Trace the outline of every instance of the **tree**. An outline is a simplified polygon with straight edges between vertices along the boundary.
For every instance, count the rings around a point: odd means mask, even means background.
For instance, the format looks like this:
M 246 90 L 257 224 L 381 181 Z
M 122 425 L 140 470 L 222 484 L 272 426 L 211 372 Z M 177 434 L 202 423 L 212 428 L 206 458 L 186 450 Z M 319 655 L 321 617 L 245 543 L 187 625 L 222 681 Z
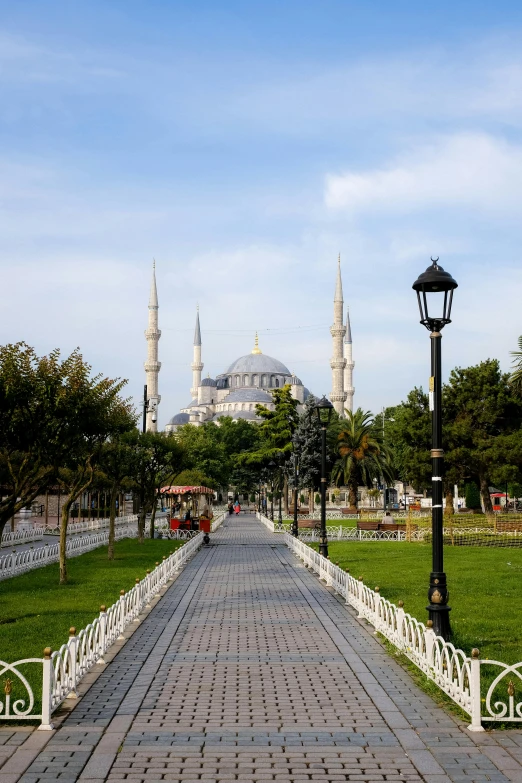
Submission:
M 263 420 L 260 426 L 260 447 L 257 452 L 251 453 L 249 462 L 257 460 L 262 463 L 283 454 L 285 458 L 289 457 L 293 450 L 292 439 L 300 418 L 297 412 L 298 401 L 291 395 L 291 386 L 288 384 L 280 388 L 271 391 L 274 402 L 274 410 L 270 410 L 261 404 L 256 404 L 256 412 Z
M 518 339 L 518 343 L 519 351 L 510 352 L 511 356 L 513 356 L 513 369 L 510 378 L 510 382 L 514 390 L 518 395 L 522 395 L 522 335 Z
M 299 487 L 308 490 L 309 498 L 313 498 L 313 493 L 320 488 L 321 468 L 321 428 L 315 412 L 315 407 L 317 400 L 314 395 L 310 394 L 305 402 L 296 427 L 293 438 L 299 461 Z
M 507 444 L 501 449 L 501 441 L 496 441 L 499 436 L 513 434 L 520 430 L 522 418 L 522 402 L 514 396 L 509 375 L 501 373 L 498 361 L 489 359 L 475 366 L 464 369 L 457 368 L 451 372 L 448 384 L 443 389 L 444 416 L 446 421 L 445 436 L 449 444 L 447 457 L 448 465 L 464 478 L 476 480 L 479 486 L 486 513 L 493 513 L 489 489 L 493 472 L 510 464 L 510 456 Z
M 343 422 L 343 428 L 338 437 L 338 447 L 339 459 L 332 472 L 332 478 L 337 486 L 344 485 L 348 486 L 350 507 L 357 508 L 358 503 L 358 487 L 363 485 L 369 488 L 373 487 L 373 479 L 383 477 L 388 481 L 392 481 L 394 476 L 389 454 L 382 441 L 382 435 L 380 429 L 375 426 L 373 415 L 359 408 L 354 412 L 346 411 L 346 418 Z
M 474 481 L 470 481 L 465 483 L 465 499 L 466 507 L 470 509 L 481 509 L 480 493 L 476 483 Z
M 431 416 L 428 395 L 420 388 L 415 387 L 407 396 L 406 401 L 385 411 L 385 427 L 384 434 L 385 442 L 390 450 L 392 463 L 397 475 L 403 482 L 412 484 L 417 491 L 431 489 Z
M 182 471 L 173 478 L 172 484 L 176 486 L 204 486 L 213 489 L 217 487 L 217 483 L 212 479 L 207 476 L 201 471 L 195 468 L 190 468 Z
M 114 560 L 116 502 L 118 490 L 125 484 L 129 485 L 135 469 L 135 453 L 133 447 L 135 436 L 134 432 L 116 434 L 103 445 L 98 460 L 99 465 L 110 488 L 109 525 L 108 560 Z
M 198 470 L 214 482 L 215 486 L 227 486 L 230 468 L 226 446 L 222 441 L 218 426 L 213 422 L 208 422 L 201 426 L 196 426 L 192 424 L 186 424 L 178 428 L 171 438 L 178 443 L 184 455 L 184 469 Z
M 117 437 L 135 426 L 136 416 L 130 402 L 121 398 L 119 393 L 127 381 L 107 379 L 99 375 L 90 377 L 91 366 L 82 363 L 81 370 L 76 376 L 75 391 L 76 407 L 69 411 L 69 422 L 77 437 L 69 436 L 69 451 L 64 466 L 59 472 L 60 481 L 68 491 L 68 495 L 62 507 L 62 516 L 60 528 L 60 551 L 59 555 L 60 577 L 60 584 L 65 584 L 67 580 L 66 549 L 68 523 L 71 507 L 76 500 L 91 484 L 95 466 L 100 455 L 103 444 L 111 437 Z
M 172 483 L 173 477 L 178 474 L 183 466 L 183 449 L 176 439 L 164 433 L 154 433 L 150 432 L 142 433 L 135 431 L 132 445 L 135 453 L 135 472 L 140 490 L 141 500 L 141 507 L 138 522 L 138 541 L 143 544 L 145 529 L 145 522 L 147 513 L 151 512 L 150 529 L 151 539 L 154 534 L 154 527 L 156 504 L 161 488 Z

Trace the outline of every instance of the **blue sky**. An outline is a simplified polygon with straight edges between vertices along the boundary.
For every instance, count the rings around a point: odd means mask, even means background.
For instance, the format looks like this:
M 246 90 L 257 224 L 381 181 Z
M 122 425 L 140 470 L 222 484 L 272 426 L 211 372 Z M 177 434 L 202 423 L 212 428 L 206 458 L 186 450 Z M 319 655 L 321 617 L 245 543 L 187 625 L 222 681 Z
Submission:
M 2 341 L 26 340 L 44 354 L 58 345 L 65 354 L 79 345 L 95 370 L 129 379 L 129 393 L 139 398 L 144 379 L 146 310 L 152 258 L 156 258 L 160 303 L 161 425 L 189 401 L 192 334 L 196 304 L 200 304 L 205 372 L 214 375 L 251 348 L 258 328 L 262 350 L 282 360 L 318 395 L 330 390 L 331 321 L 336 258 L 341 251 L 346 304 L 350 305 L 354 343 L 356 405 L 375 410 L 397 402 L 429 376 L 429 340 L 419 323 L 411 284 L 434 253 L 459 282 L 452 324 L 444 333 L 444 370 L 497 356 L 506 370 L 520 333 L 522 157 L 522 5 L 510 2 L 279 2 L 30 2 L 0 3 L 0 273 L 3 292 L 0 325 Z

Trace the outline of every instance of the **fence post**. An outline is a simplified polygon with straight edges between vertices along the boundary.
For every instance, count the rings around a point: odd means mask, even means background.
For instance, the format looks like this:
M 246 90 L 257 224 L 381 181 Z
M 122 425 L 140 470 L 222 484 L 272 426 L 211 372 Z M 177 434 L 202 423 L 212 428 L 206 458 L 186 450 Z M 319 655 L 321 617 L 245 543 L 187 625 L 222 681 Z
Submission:
M 72 626 L 69 631 L 68 652 L 68 671 L 70 690 L 66 697 L 68 699 L 77 699 L 78 695 L 76 691 L 77 675 L 77 645 L 76 628 Z
M 118 640 L 124 640 L 123 632 L 125 627 L 125 591 L 121 589 L 120 594 L 119 628 L 120 634 L 119 632 Z
M 347 605 L 351 605 L 350 596 L 350 574 L 349 569 L 346 569 L 346 576 L 345 597 L 345 602 Z
M 434 647 L 436 635 L 433 629 L 433 621 L 428 620 L 426 629 L 424 632 L 425 652 L 427 663 L 430 668 L 434 668 L 434 663 L 433 659 L 434 653 Z
M 480 654 L 478 649 L 474 648 L 471 653 L 470 666 L 470 693 L 471 707 L 470 711 L 471 717 L 471 724 L 467 727 L 469 731 L 476 732 L 484 731 L 481 722 L 481 699 L 480 676 L 480 670 L 481 662 L 479 656 Z
M 54 729 L 51 719 L 52 707 L 51 703 L 52 695 L 52 661 L 51 659 L 52 649 L 48 647 L 44 649 L 43 668 L 42 691 L 42 722 L 37 730 L 49 731 Z
M 100 609 L 100 614 L 99 618 L 100 626 L 100 655 L 97 661 L 98 664 L 106 664 L 103 656 L 106 651 L 108 647 L 107 640 L 107 619 L 106 606 L 101 604 Z

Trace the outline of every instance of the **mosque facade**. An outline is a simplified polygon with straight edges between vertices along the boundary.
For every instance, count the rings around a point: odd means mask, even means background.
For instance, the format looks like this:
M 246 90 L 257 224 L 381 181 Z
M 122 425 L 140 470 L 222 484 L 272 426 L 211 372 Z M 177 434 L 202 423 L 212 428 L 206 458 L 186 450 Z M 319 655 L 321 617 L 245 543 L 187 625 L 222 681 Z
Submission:
M 228 416 L 235 420 L 242 419 L 257 422 L 256 405 L 260 404 L 272 411 L 275 407 L 271 392 L 286 385 L 290 385 L 292 396 L 299 402 L 298 411 L 310 393 L 301 380 L 287 368 L 284 363 L 263 353 L 256 333 L 254 346 L 251 352 L 237 359 L 223 372 L 212 378 L 208 376 L 202 379 L 203 370 L 201 329 L 198 309 L 196 316 L 193 346 L 192 381 L 189 404 L 170 419 L 165 428 L 165 432 L 172 432 L 182 425 L 189 423 L 199 426 L 208 421 L 218 422 L 221 417 Z M 339 415 L 344 417 L 346 409 L 352 410 L 354 393 L 353 380 L 352 336 L 348 310 L 344 322 L 344 305 L 340 261 L 339 257 L 334 298 L 334 320 L 331 329 L 333 351 L 330 363 L 332 371 L 332 389 L 330 399 Z M 161 333 L 158 327 L 158 300 L 154 266 L 149 303 L 149 323 L 145 334 L 149 351 L 145 367 L 148 393 L 147 430 L 156 431 L 157 409 L 160 401 L 158 377 L 161 365 L 158 359 L 158 344 Z M 156 417 L 149 414 L 156 408 Z

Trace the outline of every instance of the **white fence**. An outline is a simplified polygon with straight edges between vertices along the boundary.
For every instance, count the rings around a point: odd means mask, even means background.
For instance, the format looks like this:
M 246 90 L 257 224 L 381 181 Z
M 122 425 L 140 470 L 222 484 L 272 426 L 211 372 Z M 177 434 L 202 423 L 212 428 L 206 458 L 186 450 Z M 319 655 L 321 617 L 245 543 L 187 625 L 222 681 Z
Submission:
M 17 550 L 0 557 L 0 580 L 8 578 L 59 561 L 59 541 L 39 547 L 22 550 Z M 105 530 L 87 535 L 77 535 L 67 539 L 66 546 L 67 557 L 74 557 L 108 543 L 109 531 Z M 115 530 L 115 539 L 131 538 L 137 536 L 137 517 L 133 517 L 134 522 L 128 523 L 124 526 L 118 526 Z
M 85 520 L 68 524 L 67 529 L 67 536 L 98 530 L 108 530 L 110 522 L 109 518 Z M 137 522 L 137 515 L 126 515 L 115 518 L 115 527 Z M 60 531 L 60 526 L 55 527 L 47 527 L 42 529 L 45 535 L 59 535 Z
M 19 721 L 29 719 L 41 721 L 40 729 L 49 731 L 53 728 L 51 720 L 52 713 L 67 698 L 77 698 L 76 690 L 83 677 L 94 665 L 104 663 L 103 656 L 114 641 L 122 638 L 125 629 L 150 604 L 151 599 L 171 580 L 173 576 L 203 544 L 203 533 L 198 534 L 166 559 L 128 592 L 122 594 L 118 600 L 107 609 L 103 606 L 98 617 L 78 634 L 71 635 L 67 643 L 53 653 L 49 647 L 44 652 L 44 658 L 28 658 L 11 664 L 0 661 L 0 677 L 4 678 L 4 693 L 0 695 L 0 721 Z M 35 697 L 29 681 L 20 668 L 33 664 L 39 665 L 42 671 L 42 701 L 41 712 L 35 713 Z
M 31 529 L 17 530 L 13 532 L 3 532 L 0 542 L 0 547 L 16 546 L 20 544 L 29 543 L 42 539 L 44 535 L 44 527 L 39 527 Z
M 509 666 L 503 662 L 480 659 L 478 650 L 473 650 L 471 657 L 436 635 L 433 630 L 405 612 L 401 601 L 398 606 L 381 597 L 378 588 L 371 590 L 361 580 L 357 580 L 301 541 L 286 533 L 284 542 L 297 555 L 351 606 L 380 633 L 393 644 L 470 716 L 471 724 L 467 727 L 472 731 L 483 731 L 482 722 L 522 722 L 522 695 L 519 690 L 522 679 L 522 662 Z M 513 680 L 518 684 L 518 698 Z

